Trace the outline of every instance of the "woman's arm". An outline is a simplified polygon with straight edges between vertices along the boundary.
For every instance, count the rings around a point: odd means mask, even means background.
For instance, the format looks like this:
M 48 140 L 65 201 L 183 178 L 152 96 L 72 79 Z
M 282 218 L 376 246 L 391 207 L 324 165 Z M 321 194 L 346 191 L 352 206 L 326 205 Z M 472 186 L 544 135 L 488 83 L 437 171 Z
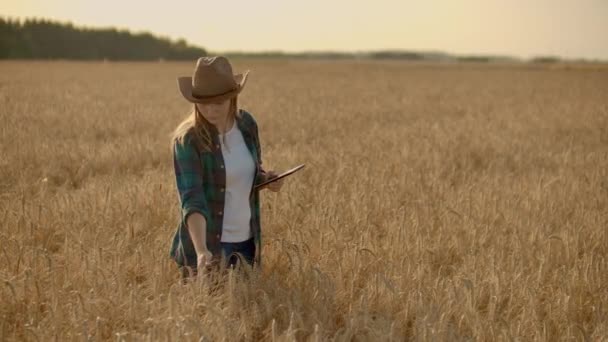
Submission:
M 257 184 L 264 182 L 269 179 L 276 177 L 278 174 L 271 170 L 267 171 L 263 168 L 262 161 L 262 154 L 260 141 L 259 136 L 259 132 L 257 124 L 252 117 L 254 127 L 255 145 L 258 154 L 260 171 L 257 176 L 255 182 Z M 266 186 L 263 189 L 267 188 L 274 192 L 278 192 L 281 188 L 284 180 L 279 180 Z
M 204 217 L 199 212 L 195 212 L 188 216 L 187 222 L 187 226 L 189 233 L 197 254 L 198 267 L 201 267 L 203 265 L 209 264 L 212 258 L 212 255 L 208 249 L 206 243 L 206 221 Z
M 255 182 L 256 184 L 264 182 L 268 179 L 268 172 L 264 169 L 262 159 L 262 154 L 258 128 L 257 123 L 253 117 L 251 116 L 253 127 L 254 138 L 255 146 L 258 156 L 259 162 L 259 172 L 256 177 Z
M 177 186 L 180 198 L 182 210 L 182 220 L 186 225 L 199 260 L 199 265 L 201 257 L 210 257 L 211 253 L 209 253 L 206 243 L 206 231 L 209 214 L 209 210 L 204 196 L 203 181 L 203 173 L 202 164 L 199 155 L 190 139 L 187 136 L 182 143 L 175 142 L 174 149 L 174 166 Z

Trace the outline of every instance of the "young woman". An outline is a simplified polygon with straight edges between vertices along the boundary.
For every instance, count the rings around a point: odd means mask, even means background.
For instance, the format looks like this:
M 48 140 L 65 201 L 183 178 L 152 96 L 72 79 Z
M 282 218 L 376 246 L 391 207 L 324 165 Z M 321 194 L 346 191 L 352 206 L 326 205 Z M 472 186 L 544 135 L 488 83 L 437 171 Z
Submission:
M 177 128 L 172 139 L 174 165 L 177 187 L 181 205 L 181 218 L 172 242 L 171 255 L 181 269 L 184 276 L 195 275 L 200 268 L 209 269 L 223 265 L 232 266 L 242 259 L 249 265 L 259 264 L 261 260 L 261 235 L 259 190 L 254 186 L 276 175 L 273 171 L 266 172 L 262 167 L 261 151 L 256 121 L 252 115 L 243 109 L 238 109 L 237 97 L 247 81 L 248 71 L 243 74 L 233 75 L 232 66 L 224 56 L 199 58 L 192 77 L 178 77 L 179 92 L 193 105 L 192 113 Z M 278 181 L 265 186 L 275 192 L 280 190 L 283 181 Z

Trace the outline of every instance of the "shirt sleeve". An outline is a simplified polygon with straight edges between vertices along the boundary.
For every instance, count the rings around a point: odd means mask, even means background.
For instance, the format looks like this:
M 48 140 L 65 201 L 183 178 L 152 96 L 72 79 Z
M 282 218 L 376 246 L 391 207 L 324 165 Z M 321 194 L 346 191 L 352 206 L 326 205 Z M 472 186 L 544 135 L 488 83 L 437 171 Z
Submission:
M 209 220 L 209 209 L 204 195 L 203 172 L 203 168 L 199 154 L 189 139 L 184 139 L 183 143 L 175 142 L 173 151 L 174 165 L 177 187 L 181 204 L 183 222 L 185 226 L 189 215 L 196 212 L 200 213 L 205 219 L 208 224 Z
M 257 151 L 259 162 L 260 171 L 256 177 L 256 184 L 262 183 L 266 180 L 267 174 L 263 167 L 262 162 L 262 154 L 259 136 L 259 133 L 257 124 L 253 118 L 252 117 L 253 123 L 253 128 L 255 140 L 255 146 Z

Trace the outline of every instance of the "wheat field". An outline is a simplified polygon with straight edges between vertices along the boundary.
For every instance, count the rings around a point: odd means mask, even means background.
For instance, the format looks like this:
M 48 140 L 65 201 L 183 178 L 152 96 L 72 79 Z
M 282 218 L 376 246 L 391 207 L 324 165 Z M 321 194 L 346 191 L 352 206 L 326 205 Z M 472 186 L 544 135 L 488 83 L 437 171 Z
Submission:
M 440 65 L 398 62 L 251 60 L 233 60 L 236 71 L 251 69 L 250 80 L 238 101 L 258 119 L 265 168 L 281 171 L 304 162 L 307 168 L 288 179 L 280 193 L 262 193 L 263 268 L 245 280 L 237 273 L 230 273 L 219 290 L 211 291 L 209 278 L 183 284 L 167 251 L 180 214 L 168 137 L 190 108 L 177 92 L 175 76 L 191 74 L 194 63 L 36 62 L 7 61 L 0 64 L 0 340 L 233 341 L 263 340 L 274 341 L 497 341 L 520 340 L 533 341 L 608 340 L 608 67 L 547 67 L 527 65 Z

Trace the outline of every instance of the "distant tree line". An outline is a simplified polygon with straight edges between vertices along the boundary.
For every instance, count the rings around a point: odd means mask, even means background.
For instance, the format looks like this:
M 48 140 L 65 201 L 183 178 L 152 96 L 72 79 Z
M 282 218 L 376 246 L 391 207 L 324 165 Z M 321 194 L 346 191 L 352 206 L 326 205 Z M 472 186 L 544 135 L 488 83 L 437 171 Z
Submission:
M 560 62 L 560 58 L 555 56 L 540 56 L 532 59 L 531 62 L 536 63 L 556 63 Z
M 287 53 L 279 51 L 251 52 L 229 52 L 224 55 L 229 57 L 244 58 L 285 58 L 308 59 L 350 59 L 373 60 L 398 60 L 413 61 L 436 62 L 466 62 L 481 63 L 504 62 L 510 63 L 521 62 L 519 58 L 508 56 L 464 56 L 454 55 L 439 51 L 419 51 L 397 50 L 378 50 L 380 51 L 346 52 L 318 51 Z
M 0 17 L 0 59 L 82 59 L 89 60 L 98 59 L 121 60 L 152 60 L 159 59 L 174 60 L 193 59 L 207 55 L 206 49 L 190 46 L 182 39 L 173 42 L 169 39 L 156 37 L 149 33 L 140 33 L 134 34 L 125 30 L 118 30 L 114 28 L 99 29 L 79 28 L 75 27 L 70 23 L 65 24 L 43 19 L 27 19 L 22 22 L 20 20 Z
M 167 38 L 154 36 L 150 33 L 132 33 L 126 30 L 119 30 L 115 28 L 88 28 L 76 27 L 70 23 L 61 23 L 46 19 L 30 19 L 20 20 L 0 17 L 0 59 L 46 59 L 123 60 L 192 60 L 209 54 L 205 49 L 188 45 L 184 39 L 173 41 Z M 539 56 L 525 61 L 517 57 L 494 55 L 457 55 L 435 51 L 381 50 L 377 51 L 343 52 L 333 51 L 284 52 L 280 51 L 251 52 L 237 51 L 221 53 L 229 57 L 244 58 L 284 58 L 307 59 L 330 59 L 397 60 L 458 63 L 514 63 L 529 62 L 537 64 L 552 64 L 569 61 L 556 56 Z M 572 61 L 582 63 L 603 61 L 579 59 Z

